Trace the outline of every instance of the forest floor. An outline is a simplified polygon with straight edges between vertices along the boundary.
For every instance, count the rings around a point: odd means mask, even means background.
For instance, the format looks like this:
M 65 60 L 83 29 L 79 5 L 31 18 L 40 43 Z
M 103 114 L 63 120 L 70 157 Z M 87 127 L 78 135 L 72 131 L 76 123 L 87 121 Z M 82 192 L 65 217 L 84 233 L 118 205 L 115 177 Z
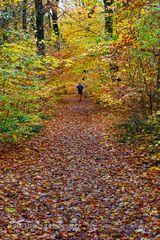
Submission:
M 0 169 L 0 239 L 4 240 L 17 239 L 21 240 L 26 239 L 32 240 L 41 239 L 77 240 L 84 239 L 84 240 L 139 239 L 160 240 L 160 235 L 158 232 L 159 221 L 158 210 L 158 175 L 153 172 L 148 172 L 148 166 L 141 160 L 145 157 L 145 153 L 140 152 L 131 146 L 123 146 L 119 145 L 116 139 L 113 124 L 115 120 L 110 117 L 107 111 L 96 105 L 93 101 L 86 98 L 79 102 L 76 96 L 66 96 L 62 102 L 58 104 L 58 109 L 53 119 L 48 121 L 46 125 L 46 129 L 33 139 L 22 144 L 5 148 L 0 153 L 1 164 Z

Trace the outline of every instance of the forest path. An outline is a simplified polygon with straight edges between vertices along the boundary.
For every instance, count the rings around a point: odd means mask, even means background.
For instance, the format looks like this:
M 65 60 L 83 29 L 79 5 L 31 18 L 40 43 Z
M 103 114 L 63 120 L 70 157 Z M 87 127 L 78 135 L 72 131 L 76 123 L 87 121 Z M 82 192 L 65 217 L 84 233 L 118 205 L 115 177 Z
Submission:
M 47 129 L 34 139 L 16 147 L 1 152 L 0 183 L 0 239 L 41 239 L 78 240 L 82 239 L 87 240 L 134 239 L 159 239 L 158 234 L 158 215 L 156 206 L 158 193 L 156 185 L 157 177 L 145 175 L 145 167 L 140 164 L 136 164 L 141 156 L 130 147 L 123 148 L 116 143 L 114 135 L 114 129 L 112 126 L 112 121 L 107 118 L 107 113 L 92 101 L 86 98 L 79 102 L 77 97 L 67 96 L 58 106 L 56 116 L 48 122 Z

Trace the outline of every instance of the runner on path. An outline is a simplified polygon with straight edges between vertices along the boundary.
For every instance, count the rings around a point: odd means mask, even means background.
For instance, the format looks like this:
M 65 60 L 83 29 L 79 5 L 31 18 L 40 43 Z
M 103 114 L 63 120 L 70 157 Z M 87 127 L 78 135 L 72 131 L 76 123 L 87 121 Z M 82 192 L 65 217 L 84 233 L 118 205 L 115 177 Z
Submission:
M 80 97 L 80 102 L 82 98 L 83 88 L 84 88 L 82 84 L 81 83 L 80 81 L 78 85 L 77 84 L 78 93 Z

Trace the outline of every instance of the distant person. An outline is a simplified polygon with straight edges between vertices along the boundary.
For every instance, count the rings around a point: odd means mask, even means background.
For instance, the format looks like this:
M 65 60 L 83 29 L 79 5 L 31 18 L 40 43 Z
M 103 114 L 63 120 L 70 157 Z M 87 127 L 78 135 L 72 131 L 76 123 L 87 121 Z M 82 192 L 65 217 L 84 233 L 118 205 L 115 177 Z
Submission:
M 78 93 L 80 97 L 80 101 L 81 101 L 83 92 L 83 88 L 84 88 L 82 84 L 81 83 L 80 81 L 79 84 L 77 86 Z

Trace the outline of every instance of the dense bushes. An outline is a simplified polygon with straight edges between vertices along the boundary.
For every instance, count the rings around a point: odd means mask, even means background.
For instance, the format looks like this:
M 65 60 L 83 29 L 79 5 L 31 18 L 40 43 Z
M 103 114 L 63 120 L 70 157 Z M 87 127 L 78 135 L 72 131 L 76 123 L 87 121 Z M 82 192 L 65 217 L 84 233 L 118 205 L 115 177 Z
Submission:
M 139 118 L 135 118 L 135 117 L 119 125 L 120 128 L 124 130 L 121 134 L 120 142 L 123 143 L 129 142 L 130 143 L 134 143 L 138 141 L 139 144 L 141 149 L 146 149 L 146 150 L 149 154 L 154 155 L 157 160 L 160 160 L 160 153 L 159 155 L 160 149 L 160 111 L 157 112 L 157 113 L 152 116 L 148 117 L 144 119 Z
M 62 82 L 57 80 L 57 78 L 54 82 L 54 77 L 50 74 L 46 74 L 48 69 L 52 71 L 58 66 L 59 62 L 55 59 L 48 56 L 44 58 L 41 57 L 36 54 L 36 48 L 32 47 L 31 42 L 27 41 L 20 41 L 17 43 L 6 43 L 1 46 L 0 51 L 0 62 L 1 66 L 0 71 L 0 141 L 3 142 L 19 141 L 21 138 L 25 138 L 34 134 L 42 129 L 42 119 L 47 116 L 44 112 L 44 108 L 51 97 L 52 99 L 52 103 L 62 94 L 64 93 L 64 86 Z

